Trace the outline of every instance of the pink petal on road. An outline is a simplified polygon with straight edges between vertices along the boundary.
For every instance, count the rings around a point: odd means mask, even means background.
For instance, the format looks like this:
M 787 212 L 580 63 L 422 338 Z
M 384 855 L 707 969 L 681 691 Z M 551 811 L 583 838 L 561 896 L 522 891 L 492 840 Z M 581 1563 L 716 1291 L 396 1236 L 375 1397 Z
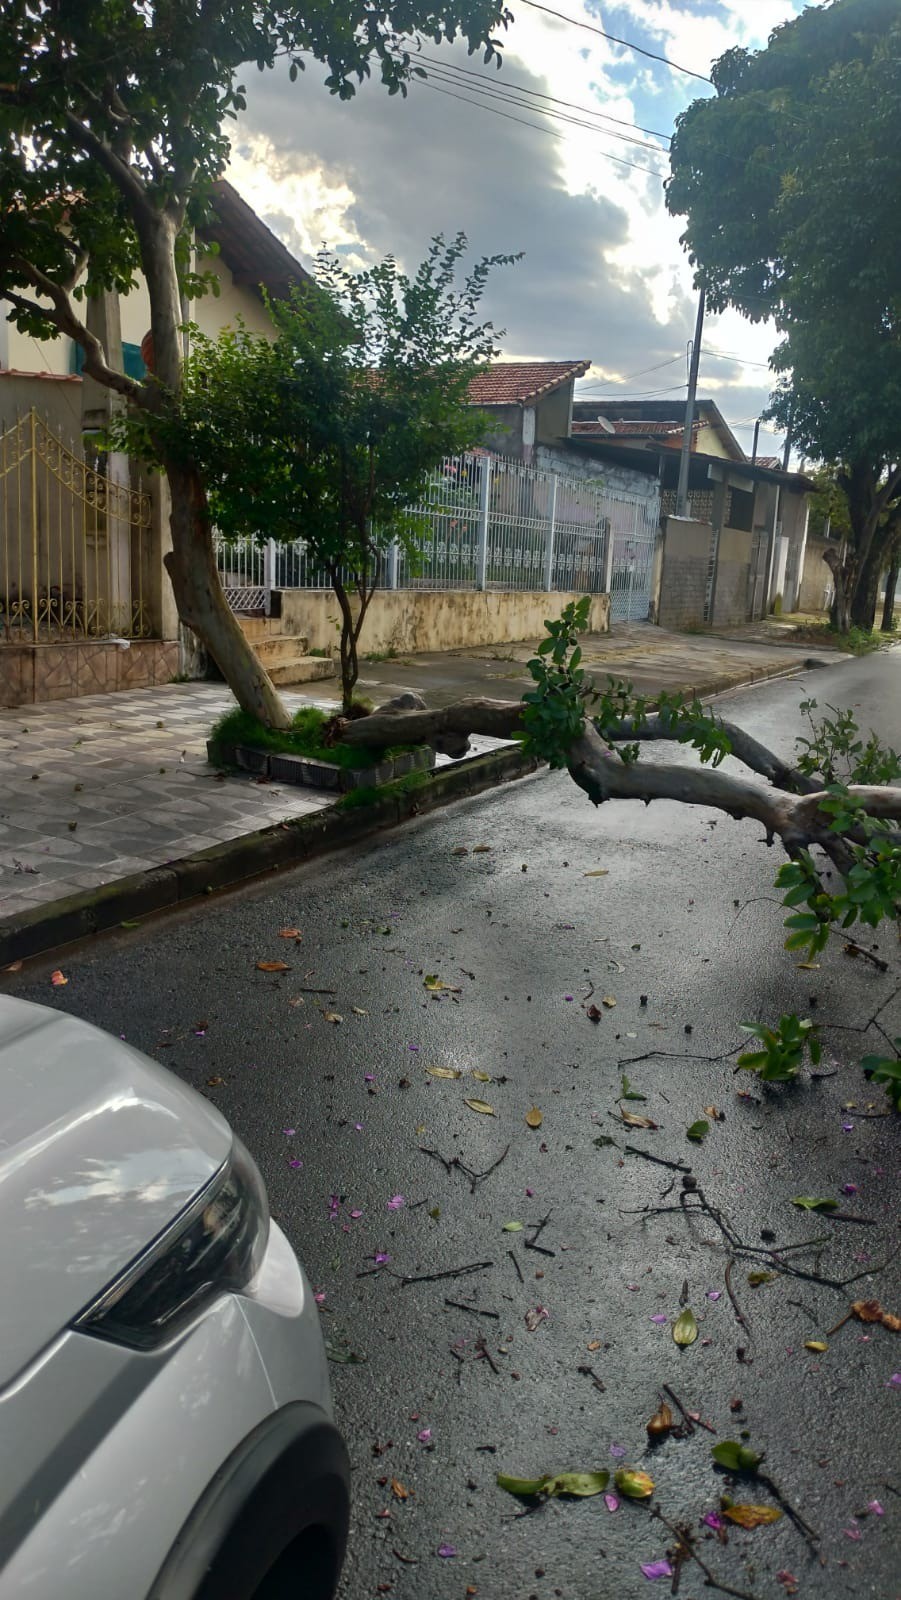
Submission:
M 456 1549 L 448 1543 L 443 1543 L 438 1546 L 437 1554 L 444 1559 L 452 1558 L 457 1555 Z
M 604 1500 L 607 1510 L 611 1513 L 616 1512 L 619 1508 L 620 1502 L 618 1497 L 612 1493 L 605 1493 Z
M 392 1197 L 387 1203 L 387 1209 L 394 1211 L 401 1209 L 405 1204 L 405 1197 L 399 1194 Z
M 663 1325 L 667 1323 L 669 1319 L 665 1314 L 658 1313 L 651 1316 L 650 1321 L 657 1325 Z
M 424 1444 L 430 1442 L 432 1435 L 432 1431 L 430 1427 L 429 1428 L 425 1428 L 418 1432 L 417 1437 L 418 1441 Z
M 643 1575 L 650 1580 L 669 1577 L 673 1576 L 673 1569 L 669 1561 L 664 1558 L 651 1563 L 644 1563 L 640 1564 Z
M 878 1500 L 874 1499 L 867 1503 L 867 1511 L 874 1515 L 879 1516 L 884 1516 L 884 1508 Z

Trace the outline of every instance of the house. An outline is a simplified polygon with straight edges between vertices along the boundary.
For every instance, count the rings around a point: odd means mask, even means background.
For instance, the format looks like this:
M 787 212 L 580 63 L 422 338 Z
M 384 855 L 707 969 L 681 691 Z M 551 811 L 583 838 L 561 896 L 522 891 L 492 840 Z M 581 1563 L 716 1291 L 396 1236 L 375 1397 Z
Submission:
M 159 475 L 144 475 L 136 462 L 85 447 L 84 435 L 103 429 L 113 402 L 109 391 L 82 377 L 80 348 L 67 338 L 39 341 L 6 322 L 0 309 L 0 704 L 18 704 L 119 687 L 141 687 L 167 681 L 181 670 L 178 617 L 163 558 L 169 546 L 167 489 Z M 196 244 L 196 269 L 214 274 L 219 290 L 185 305 L 185 318 L 213 337 L 240 317 L 251 331 L 265 335 L 272 330 L 263 292 L 285 298 L 293 286 L 312 282 L 304 268 L 226 181 L 215 184 L 212 217 Z M 127 296 L 103 295 L 89 303 L 87 315 L 112 364 L 139 378 L 146 372 L 141 350 L 151 323 L 146 285 L 140 280 Z
M 681 448 L 686 406 L 669 400 L 621 400 L 613 396 L 594 399 L 576 398 L 573 408 L 573 435 L 583 437 L 612 437 L 621 442 L 641 446 L 646 442 L 652 442 L 679 452 Z M 746 460 L 745 454 L 714 401 L 710 399 L 697 399 L 695 403 L 691 451 L 733 460 Z

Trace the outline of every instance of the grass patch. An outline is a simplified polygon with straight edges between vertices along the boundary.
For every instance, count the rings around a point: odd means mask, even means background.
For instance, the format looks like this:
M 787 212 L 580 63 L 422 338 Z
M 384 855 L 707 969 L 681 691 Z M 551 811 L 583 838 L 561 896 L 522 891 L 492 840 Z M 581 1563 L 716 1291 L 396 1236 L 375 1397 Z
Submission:
M 821 645 L 858 656 L 868 654 L 898 642 L 898 634 L 852 627 L 846 635 L 835 631 L 827 621 L 807 623 L 793 635 L 795 641 Z
M 302 707 L 295 713 L 290 728 L 283 730 L 271 730 L 253 716 L 237 707 L 225 713 L 213 726 L 210 737 L 213 742 L 301 756 L 330 763 L 343 769 L 354 769 L 374 765 L 378 760 L 389 759 L 420 747 L 407 745 L 392 747 L 385 750 L 362 747 L 350 747 L 339 744 L 331 746 L 324 743 L 323 730 L 332 715 L 314 707 Z
M 347 809 L 361 809 L 372 805 L 387 795 L 404 795 L 425 788 L 430 781 L 431 773 L 420 771 L 413 771 L 378 787 L 371 786 L 361 787 L 348 791 L 341 796 L 336 803 L 336 808 Z

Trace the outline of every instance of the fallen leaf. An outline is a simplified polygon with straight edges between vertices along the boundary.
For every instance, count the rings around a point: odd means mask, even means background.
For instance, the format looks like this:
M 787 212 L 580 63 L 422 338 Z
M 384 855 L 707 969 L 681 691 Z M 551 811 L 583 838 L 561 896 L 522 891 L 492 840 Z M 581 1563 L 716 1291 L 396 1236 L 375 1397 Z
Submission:
M 409 1492 L 405 1486 L 396 1478 L 391 1478 L 390 1485 L 393 1496 L 398 1500 L 403 1501 L 409 1499 Z
M 602 1005 L 608 1008 L 612 1008 L 616 1006 L 617 1002 L 615 997 L 611 995 L 602 996 Z
M 601 1341 L 597 1339 L 594 1339 L 587 1344 L 587 1351 L 594 1352 L 601 1348 Z
M 610 1146 L 616 1147 L 616 1142 L 611 1136 L 605 1135 L 601 1135 L 592 1141 L 593 1145 L 598 1148 L 604 1148 Z
M 818 1197 L 802 1196 L 792 1197 L 791 1203 L 797 1207 L 810 1211 L 832 1211 L 838 1209 L 838 1203 L 835 1199 Z
M 609 869 L 596 869 L 594 870 L 583 873 L 583 877 L 590 878 L 596 878 L 608 875 Z
M 257 970 L 269 973 L 279 973 L 291 971 L 291 967 L 286 963 L 282 961 L 257 961 L 256 966 Z
M 140 921 L 136 919 L 124 920 L 120 922 L 120 927 L 127 930 L 137 929 L 140 925 Z
M 444 1067 L 426 1067 L 425 1069 L 428 1075 L 442 1079 L 459 1079 L 462 1075 L 459 1069 Z
M 710 1130 L 710 1125 L 708 1121 L 700 1119 L 689 1126 L 686 1132 L 686 1137 L 693 1142 L 701 1143 Z
M 480 1082 L 487 1083 L 492 1081 L 491 1075 L 483 1071 L 473 1069 L 471 1073 L 473 1079 Z
M 616 1471 L 614 1480 L 617 1489 L 626 1497 L 632 1499 L 643 1499 L 648 1498 L 652 1495 L 655 1485 L 649 1474 L 627 1467 Z
M 601 1020 L 603 1013 L 596 1005 L 592 1003 L 586 1009 L 586 1014 L 590 1020 L 596 1023 Z
M 352 1011 L 354 1015 L 363 1016 L 368 1016 L 368 1011 L 364 1009 L 357 1006 L 353 1006 Z
M 648 1421 L 646 1425 L 646 1431 L 651 1439 L 657 1439 L 665 1437 L 671 1430 L 673 1426 L 673 1415 L 671 1409 L 666 1403 L 662 1403 L 660 1407 Z
M 851 1313 L 860 1320 L 866 1322 L 879 1322 L 889 1330 L 897 1332 L 901 1331 L 901 1318 L 886 1311 L 877 1300 L 854 1302 L 851 1307 Z
M 527 1479 L 498 1474 L 496 1480 L 498 1487 L 511 1494 L 526 1498 L 570 1496 L 580 1498 L 591 1497 L 602 1493 L 608 1484 L 610 1475 L 606 1469 L 595 1472 L 570 1472 L 534 1479 Z
M 457 994 L 461 993 L 462 989 L 446 983 L 436 974 L 427 974 L 424 978 L 424 987 L 432 993 L 447 992 Z
M 485 844 L 480 844 L 473 847 L 472 852 L 473 854 L 482 853 L 489 853 L 493 847 Z
M 680 1313 L 672 1327 L 672 1336 L 675 1343 L 681 1347 L 687 1347 L 694 1343 L 698 1336 L 698 1325 L 694 1314 L 690 1308 L 687 1308 Z
M 810 1340 L 804 1342 L 804 1348 L 819 1353 L 825 1353 L 828 1349 L 828 1345 L 826 1342 L 817 1340 Z
M 451 851 L 453 856 L 463 856 L 468 855 L 468 847 L 460 846 Z
M 57 969 L 51 973 L 51 984 L 55 987 L 59 987 L 67 985 L 69 980 L 66 978 L 61 970 Z
M 495 1112 L 493 1107 L 483 1100 L 472 1098 L 466 1098 L 463 1103 L 473 1111 L 481 1114 L 494 1116 Z
M 762 1458 L 759 1454 L 733 1440 L 725 1440 L 711 1448 L 711 1455 L 716 1464 L 731 1472 L 756 1472 Z
M 530 1308 L 525 1315 L 524 1319 L 527 1331 L 531 1332 L 535 1331 L 541 1323 L 549 1318 L 549 1311 L 543 1306 L 539 1305 L 534 1308 Z
M 220 1076 L 211 1076 L 206 1079 L 206 1084 L 212 1087 L 221 1085 L 225 1080 Z
M 714 1121 L 720 1120 L 722 1114 L 715 1105 L 710 1105 L 702 1108 L 705 1115 Z
M 288 1003 L 293 1009 L 304 1005 L 306 1000 L 301 996 L 297 995 L 297 996 L 290 997 Z
M 722 1515 L 731 1521 L 746 1529 L 753 1529 L 763 1525 L 774 1523 L 784 1515 L 780 1509 L 770 1506 L 750 1504 L 734 1504 L 723 1508 Z
M 9 964 L 3 968 L 3 972 L 14 973 L 21 971 L 24 965 L 24 961 L 20 959 Z
M 646 1101 L 647 1097 L 632 1088 L 630 1081 L 624 1073 L 621 1078 L 621 1098 L 626 1100 L 642 1102 Z
M 514 1232 L 522 1231 L 525 1225 L 520 1221 L 513 1220 L 508 1222 L 503 1225 L 503 1231 Z
M 342 1015 L 331 1011 L 323 1011 L 323 1017 L 326 1022 L 333 1024 L 340 1024 L 344 1020 Z
M 541 1127 L 543 1120 L 543 1113 L 533 1105 L 525 1115 L 525 1121 L 528 1127 L 532 1129 L 537 1129 Z
M 626 1110 L 621 1110 L 621 1119 L 625 1125 L 629 1127 L 655 1130 L 659 1127 L 654 1121 L 649 1118 L 632 1113 Z
M 772 1272 L 762 1270 L 749 1272 L 746 1279 L 751 1287 L 757 1287 L 777 1280 L 779 1274 Z
M 296 940 L 302 937 L 301 931 L 296 928 L 284 928 L 279 931 L 279 937 L 286 939 L 292 939 Z

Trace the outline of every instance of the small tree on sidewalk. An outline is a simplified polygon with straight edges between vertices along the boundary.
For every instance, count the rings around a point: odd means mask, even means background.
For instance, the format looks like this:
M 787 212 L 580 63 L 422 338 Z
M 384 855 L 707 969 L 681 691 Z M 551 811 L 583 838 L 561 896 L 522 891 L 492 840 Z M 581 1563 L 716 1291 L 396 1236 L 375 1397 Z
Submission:
M 429 474 L 447 457 L 479 443 L 488 419 L 467 403 L 471 380 L 497 351 L 493 324 L 476 320 L 490 268 L 516 259 L 500 255 L 478 261 L 458 287 L 456 275 L 467 244 L 460 233 L 450 242 L 437 235 L 416 274 L 408 278 L 392 257 L 362 273 L 351 273 L 326 251 L 316 259 L 316 290 L 297 291 L 289 302 L 269 302 L 277 336 L 272 341 L 240 327 L 213 340 L 195 330 L 179 403 L 165 424 L 167 453 L 195 461 L 204 479 L 214 522 L 225 537 L 303 541 L 308 564 L 326 571 L 340 608 L 340 664 L 344 711 L 350 711 L 359 670 L 358 646 L 367 611 L 394 540 L 414 562 L 423 527 L 410 508 L 423 496 Z M 126 423 L 138 448 L 152 450 L 153 440 Z

